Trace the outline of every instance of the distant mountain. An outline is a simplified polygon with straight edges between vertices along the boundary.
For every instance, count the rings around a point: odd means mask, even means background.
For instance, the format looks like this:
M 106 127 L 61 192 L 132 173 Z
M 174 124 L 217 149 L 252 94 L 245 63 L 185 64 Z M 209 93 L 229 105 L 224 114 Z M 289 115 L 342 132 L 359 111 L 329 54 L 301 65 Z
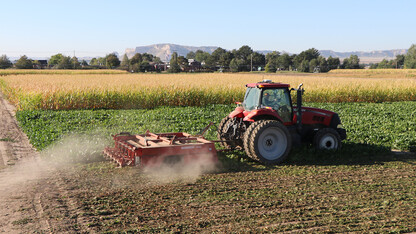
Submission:
M 191 46 L 187 46 L 172 44 L 153 44 L 155 45 L 143 46 L 138 46 L 140 47 L 126 49 L 125 52 L 130 59 L 136 53 L 148 53 L 158 57 L 163 61 L 169 61 L 170 57 L 173 52 L 177 52 L 181 56 L 185 56 L 191 51 L 196 52 L 194 51 L 200 50 L 211 53 L 219 47 L 215 46 L 203 46 L 199 47 Z M 319 51 L 322 56 L 328 58 L 329 56 L 336 57 L 340 58 L 342 60 L 352 55 L 356 55 L 360 58 L 360 62 L 365 64 L 372 63 L 376 63 L 386 59 L 390 60 L 395 58 L 398 54 L 406 54 L 408 49 L 394 49 L 392 50 L 364 51 L 342 52 L 337 52 L 330 50 L 321 50 Z M 262 50 L 257 52 L 264 54 L 272 52 L 272 50 Z M 286 51 L 281 51 L 281 53 L 294 54 Z
M 186 56 L 189 52 L 193 51 L 194 52 L 198 50 L 201 50 L 205 52 L 211 53 L 216 49 L 219 47 L 215 46 L 203 46 L 199 47 L 191 46 L 187 46 L 172 44 L 155 44 L 153 45 L 145 46 L 141 46 L 134 48 L 129 48 L 125 50 L 125 52 L 129 58 L 133 57 L 135 53 L 146 53 L 151 54 L 158 57 L 163 61 L 169 61 L 170 57 L 173 52 L 177 52 L 179 56 Z

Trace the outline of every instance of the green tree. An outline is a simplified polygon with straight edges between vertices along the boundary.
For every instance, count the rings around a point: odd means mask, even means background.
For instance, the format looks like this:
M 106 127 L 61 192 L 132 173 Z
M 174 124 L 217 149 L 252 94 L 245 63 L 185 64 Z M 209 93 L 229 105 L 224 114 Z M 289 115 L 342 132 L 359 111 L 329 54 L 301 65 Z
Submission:
M 4 69 L 12 67 L 12 63 L 8 58 L 6 55 L 2 55 L 0 58 L 0 69 Z
M 252 63 L 255 68 L 256 67 L 263 67 L 267 64 L 266 63 L 265 55 L 257 52 L 253 52 L 250 56 L 250 65 L 252 60 Z
M 195 59 L 195 52 L 192 51 L 188 52 L 188 54 L 186 56 L 187 59 Z
M 229 67 L 230 65 L 230 71 L 233 72 L 239 72 L 245 70 L 245 71 L 247 70 L 246 65 L 242 59 L 234 58 L 231 61 Z
M 98 65 L 101 66 L 106 66 L 106 58 L 104 57 L 99 57 L 98 60 Z
M 320 54 L 318 50 L 314 48 L 310 48 L 310 49 L 303 51 L 298 55 L 296 57 L 299 62 L 302 62 L 303 60 L 310 61 L 313 59 L 317 59 L 320 55 Z
M 410 48 L 409 47 L 408 51 L 406 55 L 405 54 L 404 67 L 408 69 L 412 69 L 416 68 L 416 44 L 412 44 Z
M 319 65 L 319 63 L 318 59 L 315 59 L 315 58 L 309 61 L 309 72 L 315 72 L 315 69 L 317 69 Z M 305 62 L 308 60 L 304 60 Z
M 236 58 L 244 60 L 246 62 L 248 62 L 250 59 L 250 57 L 253 52 L 252 48 L 246 45 L 245 45 L 241 47 L 236 51 L 236 55 L 235 56 Z
M 207 52 L 205 52 L 201 50 L 197 50 L 195 53 L 195 60 L 202 63 L 205 62 L 206 62 L 206 61 L 211 55 Z
M 281 70 L 289 70 L 289 69 L 292 64 L 292 60 L 289 54 L 285 53 L 281 55 L 277 58 L 277 68 L 279 68 Z
M 59 63 L 58 64 L 54 66 L 54 68 L 61 69 L 69 69 L 73 68 L 73 63 L 71 63 L 71 58 L 68 56 L 63 56 Z
M 216 65 L 218 64 L 219 66 L 219 62 L 222 56 L 226 53 L 228 52 L 224 49 L 220 47 L 217 48 L 217 49 L 212 52 L 211 56 L 213 60 Z
M 221 67 L 226 68 L 230 66 L 230 63 L 233 58 L 233 54 L 229 51 L 224 52 L 226 53 L 221 54 L 221 55 L 218 61 L 218 65 Z
M 272 51 L 274 52 L 267 53 L 265 57 L 265 59 L 267 64 L 272 63 L 273 63 L 277 64 L 277 60 L 280 56 L 280 52 L 276 51 Z
M 390 65 L 388 60 L 387 59 L 383 59 L 379 64 L 378 62 L 377 69 L 383 69 L 392 68 Z
M 308 60 L 304 59 L 305 60 L 301 60 L 303 61 L 299 64 L 298 71 L 303 72 L 309 72 L 309 64 L 310 62 Z
M 52 67 L 60 63 L 64 56 L 60 53 L 57 54 L 52 56 L 51 57 L 48 62 L 49 66 Z
M 171 58 L 170 62 L 170 66 L 168 70 L 169 73 L 177 73 L 181 72 L 181 69 L 179 65 L 177 60 L 178 56 L 179 55 L 175 52 L 173 52 Z
M 314 48 L 310 48 L 310 49 L 303 51 L 293 59 L 294 66 L 296 67 L 298 71 L 307 72 L 309 71 L 309 64 L 311 60 L 316 59 L 320 56 L 320 54 L 318 50 Z
M 98 66 L 98 62 L 97 58 L 93 58 L 91 59 L 89 64 L 92 66 Z
M 154 56 L 153 61 L 153 62 L 158 63 L 163 63 L 161 59 L 158 57 Z
M 327 60 L 326 61 L 325 57 L 321 56 L 319 56 L 317 60 L 318 60 L 319 71 L 322 72 L 328 72 L 329 70 Z
M 328 69 L 330 70 L 334 69 L 338 69 L 340 65 L 340 59 L 338 58 L 334 58 L 331 56 L 329 56 L 327 60 L 328 65 Z
M 378 63 L 371 63 L 369 69 L 377 69 L 378 65 Z
M 348 58 L 345 58 L 343 62 L 343 68 L 348 69 L 359 69 L 360 67 L 359 63 L 360 61 L 357 55 L 352 55 Z
M 177 62 L 180 66 L 181 67 L 185 69 L 189 67 L 188 59 L 183 56 L 179 56 L 177 59 Z
M 16 65 L 15 63 L 16 68 L 21 69 L 32 69 L 33 67 L 33 62 L 30 58 L 29 60 L 26 55 L 24 55 L 19 58 L 19 59 L 16 63 Z
M 108 54 L 105 58 L 105 66 L 110 69 L 111 69 L 118 67 L 120 65 L 120 61 L 116 54 L 114 53 L 110 53 L 112 54 Z
M 136 53 L 130 60 L 130 65 L 139 64 L 143 61 L 142 55 L 140 53 Z
M 395 65 L 396 68 L 400 68 L 404 66 L 405 56 L 406 55 L 396 55 L 395 63 L 396 67 Z
M 270 62 L 266 64 L 265 68 L 265 72 L 269 73 L 273 73 L 277 71 L 276 64 L 271 61 Z
M 215 70 L 216 65 L 216 61 L 213 56 L 211 56 L 211 55 L 207 57 L 205 61 L 204 67 L 207 69 L 211 70 Z
M 152 68 L 149 62 L 150 61 L 145 60 L 143 61 L 142 61 L 139 67 L 140 72 L 147 72 L 151 70 Z
M 78 58 L 74 56 L 75 57 L 72 57 L 70 61 L 72 66 L 71 68 L 76 69 L 77 69 L 81 68 L 81 64 L 78 59 Z
M 142 60 L 145 61 L 152 62 L 154 57 L 152 54 L 144 53 L 142 55 Z
M 123 58 L 120 64 L 120 68 L 124 70 L 128 70 L 129 68 L 129 62 L 130 62 L 128 58 L 127 54 L 124 54 Z
M 235 58 L 237 59 L 239 66 L 239 71 L 250 71 L 251 57 L 253 53 L 253 51 L 250 46 L 245 45 L 236 50 L 235 53 Z

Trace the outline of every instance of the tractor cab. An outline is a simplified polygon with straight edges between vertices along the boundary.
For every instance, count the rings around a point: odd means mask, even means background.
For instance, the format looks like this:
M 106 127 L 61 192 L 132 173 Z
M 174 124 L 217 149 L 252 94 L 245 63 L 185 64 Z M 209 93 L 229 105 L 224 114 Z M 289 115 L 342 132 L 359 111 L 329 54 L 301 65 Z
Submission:
M 289 87 L 291 87 L 287 84 L 277 83 L 272 83 L 269 79 L 259 83 L 255 83 L 247 84 L 247 88 L 244 100 L 242 104 L 245 112 L 252 112 L 253 110 L 266 109 L 280 116 L 283 122 L 291 122 L 293 118 L 293 111 L 292 104 Z

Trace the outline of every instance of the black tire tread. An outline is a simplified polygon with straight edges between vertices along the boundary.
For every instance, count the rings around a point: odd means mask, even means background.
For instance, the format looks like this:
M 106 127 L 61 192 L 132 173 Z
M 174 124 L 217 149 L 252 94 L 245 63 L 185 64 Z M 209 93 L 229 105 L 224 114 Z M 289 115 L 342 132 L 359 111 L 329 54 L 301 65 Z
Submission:
M 220 140 L 226 140 L 225 138 L 221 137 L 221 135 L 225 126 L 226 126 L 226 124 L 231 118 L 228 116 L 227 116 L 223 118 L 218 126 L 217 134 L 217 138 Z M 225 142 L 220 142 L 220 145 L 224 147 L 226 147 L 229 145 Z
M 250 141 L 252 138 L 252 134 L 254 129 L 265 120 L 260 120 L 251 124 L 247 129 L 244 135 L 243 144 L 243 146 L 245 150 L 247 156 L 251 158 L 253 158 L 252 156 L 252 152 L 250 146 Z

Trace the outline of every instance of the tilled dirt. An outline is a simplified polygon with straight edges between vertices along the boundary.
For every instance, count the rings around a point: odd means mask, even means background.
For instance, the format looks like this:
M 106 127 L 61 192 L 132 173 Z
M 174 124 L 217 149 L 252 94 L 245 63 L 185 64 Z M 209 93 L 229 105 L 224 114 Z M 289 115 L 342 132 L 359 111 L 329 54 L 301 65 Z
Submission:
M 86 232 L 79 223 L 75 202 L 71 198 L 64 183 L 61 178 L 58 170 L 52 168 L 41 160 L 38 153 L 31 145 L 27 137 L 20 129 L 15 118 L 15 114 L 14 107 L 6 101 L 0 92 L 0 232 L 7 233 L 29 233 Z

